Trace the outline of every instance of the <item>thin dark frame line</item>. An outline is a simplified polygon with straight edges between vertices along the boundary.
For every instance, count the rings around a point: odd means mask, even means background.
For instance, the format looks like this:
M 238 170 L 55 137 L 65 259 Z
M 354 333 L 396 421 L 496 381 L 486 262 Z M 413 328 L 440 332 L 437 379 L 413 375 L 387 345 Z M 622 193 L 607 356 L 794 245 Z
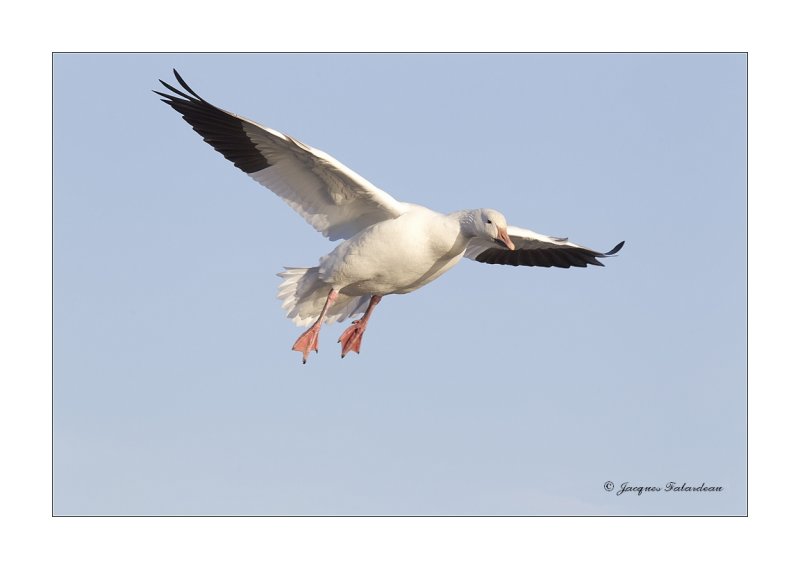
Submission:
M 360 55 L 441 55 L 454 54 L 477 55 L 509 55 L 513 54 L 528 55 L 675 55 L 683 54 L 690 55 L 712 55 L 716 54 L 747 55 L 748 51 L 640 51 L 636 52 L 626 51 L 599 51 L 595 52 L 577 51 L 534 52 L 520 51 L 377 51 L 373 52 L 355 51 L 287 51 L 281 52 L 269 51 L 259 52 L 231 51 L 227 52 L 221 51 L 151 51 L 129 52 L 115 51 L 103 52 L 81 51 L 52 51 L 51 55 L 173 55 L 341 55 L 345 54 Z

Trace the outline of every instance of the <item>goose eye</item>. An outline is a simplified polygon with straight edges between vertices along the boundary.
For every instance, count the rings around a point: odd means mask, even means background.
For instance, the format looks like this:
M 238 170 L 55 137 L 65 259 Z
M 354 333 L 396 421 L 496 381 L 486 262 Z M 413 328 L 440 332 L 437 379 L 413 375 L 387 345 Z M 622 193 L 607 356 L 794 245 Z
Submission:
M 489 224 L 492 224 L 492 221 L 491 220 L 487 220 L 488 225 Z

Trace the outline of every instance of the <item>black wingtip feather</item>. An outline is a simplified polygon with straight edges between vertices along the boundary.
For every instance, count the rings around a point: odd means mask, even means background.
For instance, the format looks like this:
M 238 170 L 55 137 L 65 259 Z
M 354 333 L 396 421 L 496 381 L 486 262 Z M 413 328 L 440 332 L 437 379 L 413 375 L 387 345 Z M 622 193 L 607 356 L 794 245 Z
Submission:
M 173 72 L 176 78 L 182 87 L 188 91 L 188 92 L 199 100 L 205 102 L 203 98 L 196 94 L 188 85 L 183 79 L 177 71 L 177 70 L 173 68 Z
M 164 98 L 160 99 L 166 103 L 172 105 L 172 103 L 178 101 L 183 103 L 183 99 L 178 98 L 173 95 L 153 90 L 152 92 Z
M 271 165 L 244 130 L 244 123 L 242 119 L 207 102 L 190 88 L 177 71 L 173 69 L 176 78 L 186 93 L 161 80 L 160 83 L 172 94 L 156 91 L 152 91 L 163 99 L 160 99 L 170 106 L 182 116 L 203 139 L 240 169 L 249 174 L 265 169 Z
M 610 256 L 616 254 L 624 246 L 625 242 L 624 240 L 618 244 L 611 250 L 608 252 L 603 255 L 605 256 Z
M 606 254 L 579 247 L 565 247 L 548 250 L 544 249 L 526 249 L 522 248 L 511 251 L 505 248 L 497 248 L 491 247 L 482 252 L 475 257 L 475 261 L 491 264 L 501 264 L 515 266 L 557 267 L 562 268 L 579 267 L 583 268 L 592 265 L 602 267 L 606 266 L 598 258 L 612 256 L 620 250 L 625 242 L 623 241 Z
M 159 80 L 160 83 L 170 91 L 182 99 L 178 99 L 182 101 L 184 100 L 192 102 L 198 102 L 202 101 L 198 98 L 195 98 L 179 90 L 162 80 Z M 174 97 L 172 94 L 170 97 Z

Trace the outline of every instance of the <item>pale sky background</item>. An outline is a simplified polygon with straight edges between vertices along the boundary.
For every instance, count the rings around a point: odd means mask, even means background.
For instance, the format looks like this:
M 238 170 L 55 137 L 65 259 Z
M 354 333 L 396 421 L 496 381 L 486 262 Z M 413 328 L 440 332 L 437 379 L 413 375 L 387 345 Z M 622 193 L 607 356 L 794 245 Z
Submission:
M 746 233 L 746 60 L 744 55 L 55 55 L 54 76 L 55 289 L 54 352 L 54 510 L 56 514 L 515 514 L 744 514 L 746 490 Z M 290 347 L 301 330 L 285 319 L 275 295 L 281 266 L 312 265 L 333 247 L 285 205 L 214 151 L 172 110 L 151 93 L 174 67 L 206 100 L 325 150 L 397 198 L 446 211 L 478 206 L 503 210 L 510 223 L 605 250 L 625 238 L 626 248 L 604 268 L 560 269 L 497 267 L 465 261 L 441 279 L 411 295 L 387 297 L 375 312 L 360 353 L 340 360 L 337 339 L 345 325 L 326 326 L 307 366 Z M 616 495 L 602 489 L 605 482 L 663 486 L 668 481 L 724 486 L 724 493 Z

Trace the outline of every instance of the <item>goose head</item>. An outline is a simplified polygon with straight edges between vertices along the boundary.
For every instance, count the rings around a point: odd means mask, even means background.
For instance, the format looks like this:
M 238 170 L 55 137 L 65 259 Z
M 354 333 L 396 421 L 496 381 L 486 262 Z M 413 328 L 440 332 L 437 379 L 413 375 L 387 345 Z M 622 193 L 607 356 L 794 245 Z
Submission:
M 468 231 L 472 237 L 477 237 L 486 239 L 497 243 L 506 247 L 510 250 L 514 250 L 515 246 L 508 234 L 508 225 L 503 214 L 495 210 L 483 208 L 485 209 L 472 210 L 467 217 L 470 221 Z

